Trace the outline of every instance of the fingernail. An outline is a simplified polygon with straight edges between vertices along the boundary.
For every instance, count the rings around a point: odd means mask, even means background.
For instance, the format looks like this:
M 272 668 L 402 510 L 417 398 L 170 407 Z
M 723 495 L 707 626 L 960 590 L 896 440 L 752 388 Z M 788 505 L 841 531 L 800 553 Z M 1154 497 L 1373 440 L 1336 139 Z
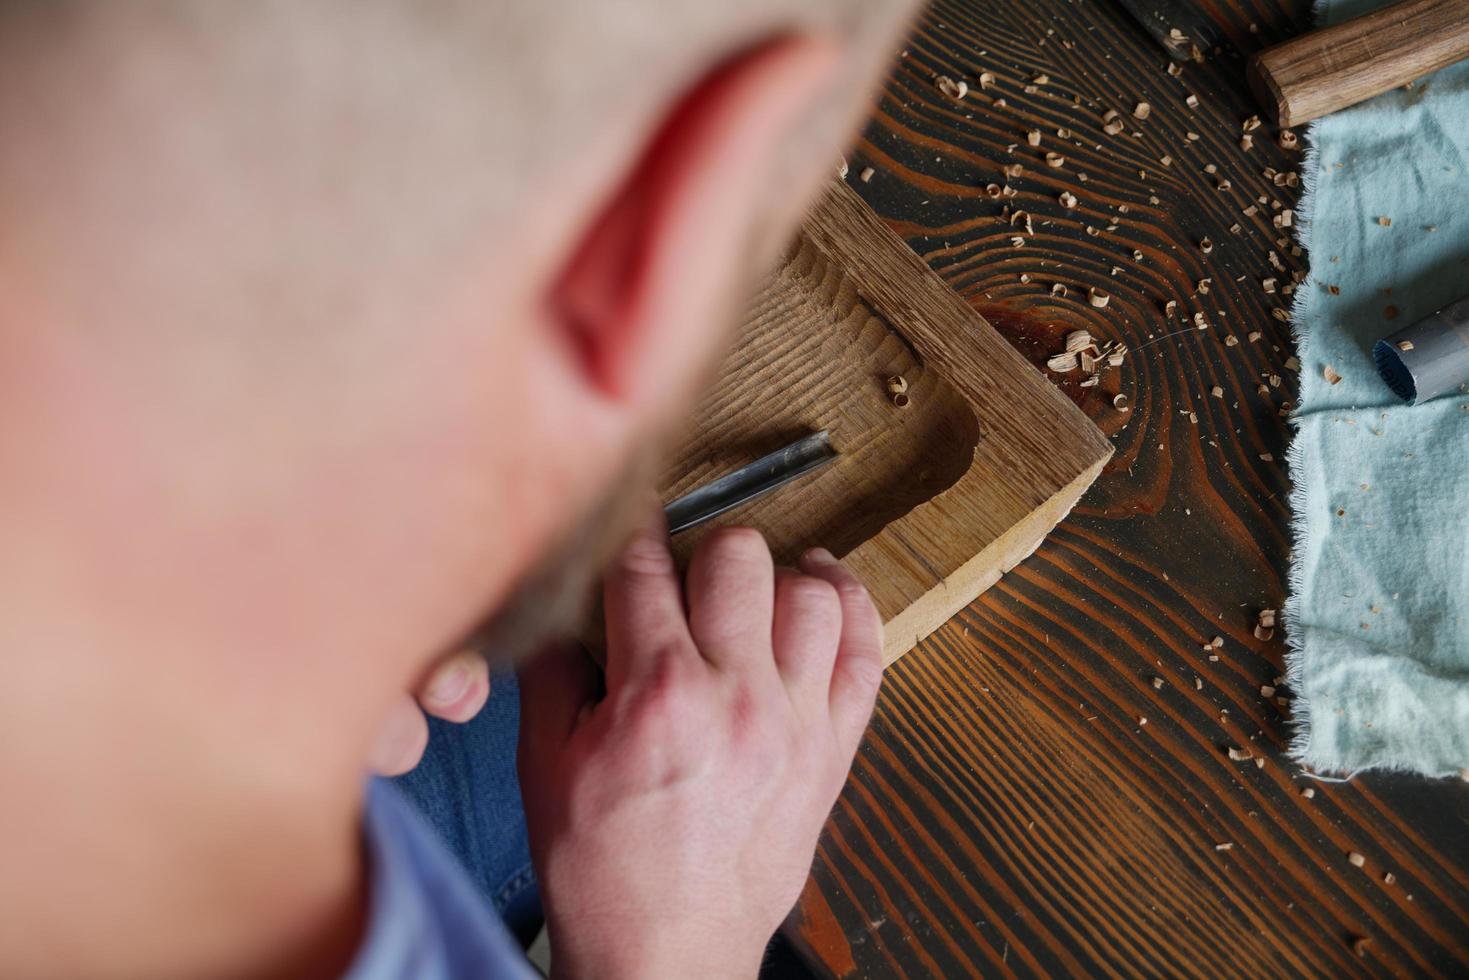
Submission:
M 443 672 L 435 678 L 427 693 L 429 699 L 440 704 L 451 704 L 460 698 L 466 691 L 470 680 L 468 668 L 462 663 L 456 663 L 453 668 Z
M 821 547 L 817 547 L 808 550 L 804 555 L 808 560 L 818 564 L 835 564 L 836 560 L 832 553 L 826 549 Z

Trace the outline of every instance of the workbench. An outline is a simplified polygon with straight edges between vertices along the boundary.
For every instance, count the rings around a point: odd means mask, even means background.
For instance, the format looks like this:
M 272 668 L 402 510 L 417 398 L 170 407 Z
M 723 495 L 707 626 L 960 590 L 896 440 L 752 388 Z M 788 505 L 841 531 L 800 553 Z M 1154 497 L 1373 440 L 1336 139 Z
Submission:
M 850 160 L 847 180 L 910 246 L 1039 368 L 1076 328 L 1131 347 L 1125 367 L 1097 388 L 1053 376 L 1115 443 L 1117 453 L 1098 482 L 1040 550 L 889 670 L 870 731 L 823 837 L 808 886 L 784 931 L 788 953 L 819 977 L 1461 975 L 1469 970 L 1469 783 L 1369 774 L 1334 783 L 1305 777 L 1284 751 L 1292 734 L 1283 632 L 1257 639 L 1257 613 L 1284 605 L 1290 539 L 1285 452 L 1296 385 L 1286 297 L 1261 288 L 1267 276 L 1284 285 L 1308 260 L 1280 246 L 1275 217 L 1300 195 L 1264 173 L 1300 171 L 1304 153 L 1281 149 L 1269 124 L 1241 151 L 1242 120 L 1262 111 L 1249 96 L 1240 61 L 1223 56 L 1169 75 L 1165 56 L 1118 6 L 1099 0 L 942 0 L 919 21 Z M 1246 54 L 1311 26 L 1305 0 L 1222 0 L 1209 6 Z M 977 94 L 958 102 L 935 87 L 936 75 L 977 81 L 984 71 L 996 76 Z M 1002 205 L 1030 212 L 1036 231 L 1017 249 Z M 1179 329 L 1185 312 L 1164 313 L 1168 300 L 1207 310 L 1208 330 Z M 1021 161 L 1014 199 L 992 200 L 984 188 Z M 1115 107 L 1128 123 L 1124 134 L 1103 134 L 1102 115 Z M 1105 310 L 1086 302 L 1088 286 L 1112 295 Z M 1242 213 L 1260 194 L 1283 203 Z M 1065 155 L 1059 169 L 1042 162 L 1048 149 Z M 1130 115 L 1140 100 L 1152 105 L 1145 122 Z M 1052 282 L 1072 283 L 1068 298 L 1051 295 Z M 1081 200 L 1074 210 L 1056 203 L 1069 190 Z

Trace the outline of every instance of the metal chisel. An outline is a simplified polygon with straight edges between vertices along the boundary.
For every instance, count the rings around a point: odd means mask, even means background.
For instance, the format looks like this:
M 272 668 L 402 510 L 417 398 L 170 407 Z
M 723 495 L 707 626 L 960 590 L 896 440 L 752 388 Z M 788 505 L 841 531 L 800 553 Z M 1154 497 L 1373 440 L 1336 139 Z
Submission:
M 839 454 L 831 445 L 828 431 L 823 430 L 798 440 L 731 473 L 702 486 L 668 504 L 665 509 L 670 534 L 675 534 L 703 523 L 734 508 L 754 500 L 834 460 Z

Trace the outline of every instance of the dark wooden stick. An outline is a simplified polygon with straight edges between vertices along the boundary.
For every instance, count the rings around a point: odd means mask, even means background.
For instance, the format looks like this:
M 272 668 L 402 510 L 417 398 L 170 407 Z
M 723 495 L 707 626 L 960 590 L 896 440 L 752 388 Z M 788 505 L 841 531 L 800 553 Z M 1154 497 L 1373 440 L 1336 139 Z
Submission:
M 1261 52 L 1249 64 L 1250 83 L 1279 126 L 1295 126 L 1360 102 L 1469 57 L 1469 0 L 1407 0 L 1329 28 L 1315 31 Z

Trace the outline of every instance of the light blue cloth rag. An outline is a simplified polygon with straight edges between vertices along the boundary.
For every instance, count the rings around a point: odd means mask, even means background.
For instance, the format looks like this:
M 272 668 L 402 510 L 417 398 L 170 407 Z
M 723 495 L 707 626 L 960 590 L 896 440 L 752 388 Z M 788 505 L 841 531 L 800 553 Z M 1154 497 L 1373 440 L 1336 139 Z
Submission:
M 1291 451 L 1295 544 L 1286 622 L 1298 728 L 1293 754 L 1315 771 L 1352 772 L 1376 766 L 1442 776 L 1469 768 L 1469 393 L 1403 406 L 1377 376 L 1369 351 L 1376 340 L 1469 293 L 1469 64 L 1460 64 L 1315 123 L 1303 175 L 1308 188 L 1300 235 L 1310 254 L 1311 276 L 1298 292 L 1294 317 L 1302 369 L 1298 428 Z M 1368 0 L 1324 0 L 1319 9 L 1323 24 L 1338 23 L 1380 4 Z M 1324 377 L 1328 364 L 1342 379 L 1333 385 Z

